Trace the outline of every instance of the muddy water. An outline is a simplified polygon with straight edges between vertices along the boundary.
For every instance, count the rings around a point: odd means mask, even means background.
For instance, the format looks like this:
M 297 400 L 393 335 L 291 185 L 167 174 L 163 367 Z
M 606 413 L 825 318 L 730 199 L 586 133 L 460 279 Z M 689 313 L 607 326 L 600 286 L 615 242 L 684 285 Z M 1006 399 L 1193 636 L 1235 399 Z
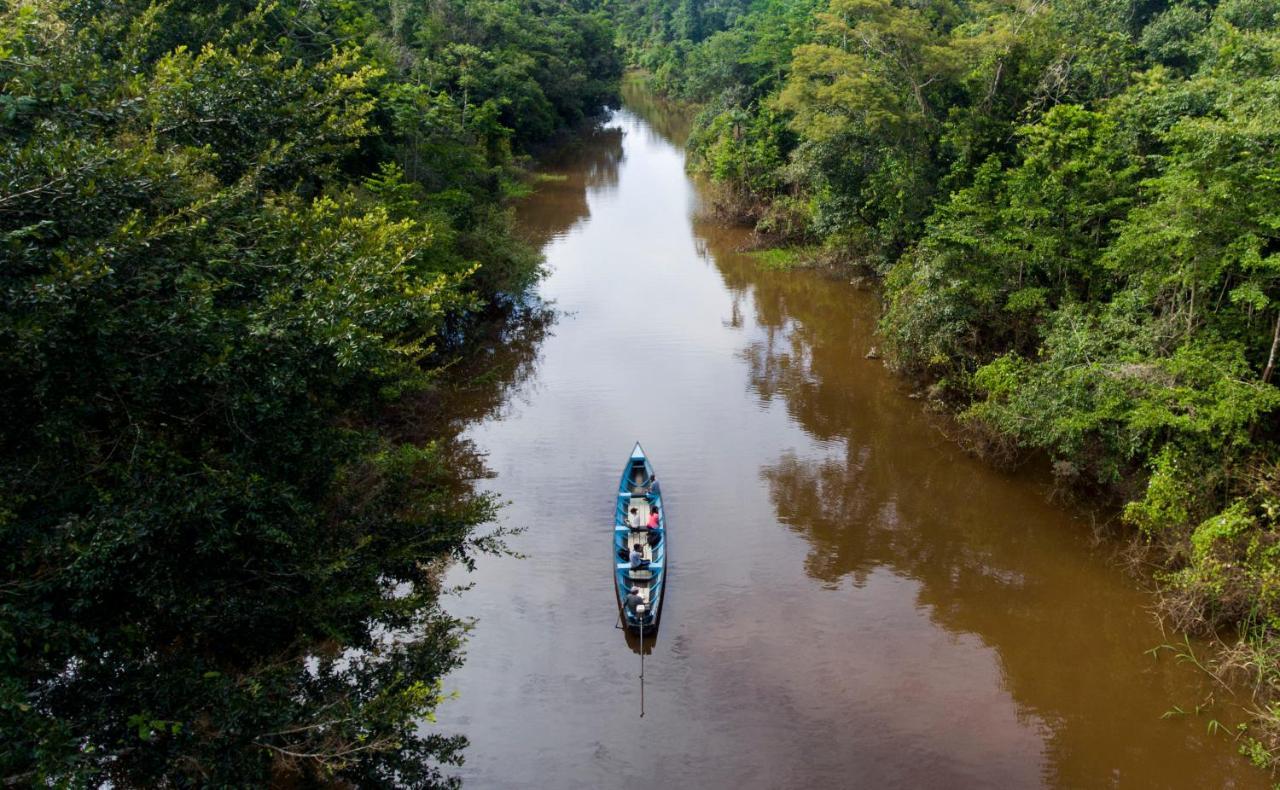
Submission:
M 955 449 L 879 363 L 863 358 L 874 339 L 874 297 L 818 273 L 770 273 L 737 252 L 742 233 L 697 220 L 699 195 L 684 173 L 680 116 L 651 108 L 619 111 L 608 127 L 568 149 L 522 212 L 523 227 L 545 248 L 550 274 L 541 287 L 561 316 L 539 347 L 535 369 L 498 415 L 469 431 L 496 474 L 489 486 L 508 502 L 503 523 L 528 529 L 511 543 L 526 559 L 484 559 L 452 611 L 478 620 L 464 668 L 447 679 L 458 698 L 441 708 L 439 728 L 471 737 L 462 778 L 476 787 L 1002 787 L 1264 787 L 1227 735 L 1208 733 L 1211 714 L 1161 717 L 1175 705 L 1191 710 L 1215 691 L 1194 669 L 1145 651 L 1165 641 L 1147 610 L 1151 602 L 1089 542 L 1090 526 L 1048 502 L 1045 480 L 997 473 Z M 655 463 L 669 508 L 671 584 L 660 633 L 645 648 L 642 705 L 639 645 L 619 631 L 609 560 L 613 495 L 621 465 L 638 438 Z

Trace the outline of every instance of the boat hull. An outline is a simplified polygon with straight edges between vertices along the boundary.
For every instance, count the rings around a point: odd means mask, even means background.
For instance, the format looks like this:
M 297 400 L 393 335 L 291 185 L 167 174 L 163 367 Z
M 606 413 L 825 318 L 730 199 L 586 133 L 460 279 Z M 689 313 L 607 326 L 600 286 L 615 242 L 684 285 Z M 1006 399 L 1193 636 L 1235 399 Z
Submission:
M 659 627 L 668 571 L 668 546 L 666 516 L 661 490 L 650 462 L 638 442 L 624 468 L 615 499 L 614 537 L 613 542 L 615 588 L 621 620 L 626 628 L 633 631 L 655 632 Z M 658 515 L 658 526 L 654 529 L 633 529 L 631 520 L 637 516 L 645 523 L 654 510 Z M 629 558 L 631 550 L 638 545 L 648 561 L 645 567 L 632 569 Z M 644 611 L 626 605 L 628 594 L 634 587 L 643 601 Z

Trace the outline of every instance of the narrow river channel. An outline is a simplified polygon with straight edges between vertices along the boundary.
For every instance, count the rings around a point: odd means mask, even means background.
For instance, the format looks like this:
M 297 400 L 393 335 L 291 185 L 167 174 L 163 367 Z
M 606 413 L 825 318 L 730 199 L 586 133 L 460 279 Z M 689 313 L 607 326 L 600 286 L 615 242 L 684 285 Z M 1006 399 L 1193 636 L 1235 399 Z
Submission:
M 1156 659 L 1146 651 L 1166 641 L 1149 613 L 1151 601 L 1091 543 L 1089 525 L 1048 500 L 1047 480 L 995 471 L 951 445 L 900 382 L 864 354 L 874 343 L 875 297 L 829 275 L 769 272 L 739 252 L 744 233 L 699 220 L 699 191 L 684 173 L 681 115 L 632 97 L 630 107 L 547 165 L 555 176 L 521 207 L 522 226 L 544 247 L 549 273 L 540 291 L 559 313 L 526 377 L 499 413 L 468 431 L 496 475 L 487 485 L 508 503 L 501 523 L 528 529 L 509 543 L 526 558 L 484 558 L 475 573 L 455 572 L 449 580 L 476 586 L 449 604 L 454 614 L 478 619 L 464 667 L 445 680 L 457 697 L 443 706 L 433 730 L 469 736 L 463 782 L 485 788 L 730 787 L 1263 787 L 1267 778 L 1244 762 L 1228 734 L 1209 732 L 1212 715 L 1190 713 L 1216 691 L 1204 677 L 1166 652 Z M 616 479 L 636 439 L 653 458 L 668 505 L 671 585 L 660 632 L 647 648 L 642 719 L 639 646 L 618 630 L 609 552 Z M 1189 715 L 1162 716 L 1177 704 Z

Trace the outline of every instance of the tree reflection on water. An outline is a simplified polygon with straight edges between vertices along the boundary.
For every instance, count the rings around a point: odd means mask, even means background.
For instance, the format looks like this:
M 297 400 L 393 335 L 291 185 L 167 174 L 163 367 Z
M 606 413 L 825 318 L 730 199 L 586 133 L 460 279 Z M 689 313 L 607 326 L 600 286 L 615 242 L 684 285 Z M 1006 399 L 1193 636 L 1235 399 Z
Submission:
M 554 239 L 561 237 L 590 217 L 589 195 L 617 189 L 619 168 L 624 160 L 623 130 L 618 126 L 601 125 L 586 131 L 540 163 L 540 170 L 547 174 L 535 187 L 535 197 L 521 202 L 518 206 L 519 225 L 527 243 L 540 250 Z
M 1003 474 L 964 454 L 937 429 L 939 424 L 866 351 L 874 345 L 878 300 L 827 272 L 770 272 L 735 250 L 744 234 L 701 223 L 696 228 L 713 254 L 708 255 L 734 297 L 730 326 L 743 326 L 747 386 L 763 406 L 778 404 L 816 443 L 820 452 L 787 450 L 760 470 L 779 523 L 809 543 L 804 572 L 825 587 L 836 590 L 846 580 L 860 590 L 881 569 L 918 583 L 915 607 L 948 633 L 976 635 L 998 657 L 1000 678 L 1026 718 L 1044 728 L 1050 785 L 1093 785 L 1113 777 L 1151 775 L 1153 757 L 1181 739 L 1204 740 L 1197 728 L 1175 732 L 1157 725 L 1165 706 L 1200 702 L 1210 690 L 1200 677 L 1167 666 L 1156 672 L 1144 651 L 1164 640 L 1145 609 L 1148 599 L 1106 561 L 1106 552 L 1091 550 L 1081 518 L 1046 503 L 1047 481 L 1034 470 Z M 1240 767 L 1228 750 L 1193 743 L 1179 755 L 1176 773 L 1194 783 L 1237 773 Z

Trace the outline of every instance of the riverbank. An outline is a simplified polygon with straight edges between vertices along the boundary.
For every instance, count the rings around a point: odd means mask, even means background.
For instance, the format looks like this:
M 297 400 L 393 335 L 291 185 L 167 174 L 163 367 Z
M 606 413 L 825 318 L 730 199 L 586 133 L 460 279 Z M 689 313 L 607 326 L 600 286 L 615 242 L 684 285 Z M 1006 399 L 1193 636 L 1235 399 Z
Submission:
M 810 232 L 783 228 L 779 218 L 792 208 L 789 202 L 779 209 L 717 174 L 704 150 L 702 164 L 691 163 L 691 170 L 707 181 L 706 213 L 713 221 L 739 224 L 752 230 L 742 247 L 762 269 L 785 271 L 822 270 L 842 273 L 845 279 L 876 292 L 881 333 L 860 353 L 882 362 L 905 382 L 911 396 L 944 419 L 943 432 L 963 450 L 1001 468 L 1015 468 L 1034 456 L 1052 471 L 1056 492 L 1092 511 L 1093 535 L 1105 535 L 1123 557 L 1120 567 L 1157 598 L 1154 612 L 1170 638 L 1151 647 L 1187 661 L 1241 697 L 1235 704 L 1246 713 L 1251 726 L 1232 729 L 1242 754 L 1260 768 L 1275 770 L 1280 754 L 1280 660 L 1280 645 L 1271 616 L 1262 612 L 1272 597 L 1266 592 L 1279 575 L 1270 554 L 1268 532 L 1258 536 L 1249 528 L 1249 512 L 1268 514 L 1280 499 L 1280 476 L 1269 472 L 1270 461 L 1254 460 L 1253 491 L 1228 515 L 1195 517 L 1195 504 L 1182 510 L 1169 506 L 1173 499 L 1198 500 L 1187 495 L 1188 483 L 1177 483 L 1152 507 L 1149 487 L 1170 486 L 1169 481 L 1151 480 L 1140 464 L 1130 464 L 1125 472 L 1101 473 L 1099 461 L 1061 455 L 990 418 L 980 409 L 984 393 L 967 373 L 957 382 L 956 371 L 904 362 L 900 337 L 886 341 L 884 311 L 892 307 L 893 273 L 830 242 L 815 242 Z M 692 115 L 699 112 L 704 130 L 713 127 L 714 107 L 675 102 Z M 695 145 L 708 145 L 697 139 L 698 123 L 691 127 Z M 1180 633 L 1192 634 L 1198 641 L 1184 644 Z M 792 226 L 807 227 L 805 222 L 792 218 Z
M 1249 674 L 1258 720 L 1246 750 L 1254 761 L 1274 767 L 1280 751 L 1275 717 L 1280 591 L 1280 394 L 1272 379 L 1280 356 L 1280 303 L 1274 209 L 1280 202 L 1280 115 L 1274 68 L 1280 61 L 1280 17 L 1266 4 L 1235 2 L 1131 11 L 1066 2 L 1025 8 L 965 8 L 937 14 L 899 3 L 831 2 L 761 7 L 658 29 L 624 13 L 619 17 L 632 58 L 652 66 L 663 88 L 704 104 L 690 141 L 691 168 L 711 183 L 714 210 L 749 221 L 764 238 L 819 247 L 874 272 L 884 301 L 877 349 L 889 365 L 939 402 L 999 457 L 1047 454 L 1060 485 L 1120 506 L 1118 525 L 1143 549 L 1161 589 L 1164 616 L 1173 628 L 1204 635 L 1237 634 L 1208 666 L 1225 675 Z M 1260 53 L 1255 61 L 1233 56 L 1244 50 Z
M 443 612 L 440 568 L 500 547 L 501 533 L 486 532 L 501 499 L 476 490 L 484 461 L 456 438 L 467 417 L 442 421 L 433 408 L 453 389 L 502 391 L 520 366 L 486 366 L 485 322 L 509 315 L 541 273 L 538 254 L 513 236 L 510 203 L 528 150 L 614 100 L 621 67 L 607 20 L 571 4 L 454 0 L 383 7 L 337 0 L 277 3 L 7 3 L 0 11 L 0 232 L 6 250 L 0 277 L 0 618 L 0 785 L 78 787 L 436 786 L 460 759 L 466 736 L 427 733 L 418 725 L 441 705 L 440 679 L 461 662 L 466 623 Z M 508 336 L 537 328 L 502 326 Z
M 1280 697 L 1280 644 L 1270 623 L 1263 622 L 1255 609 L 1239 619 L 1214 610 L 1213 601 L 1228 597 L 1221 576 L 1231 574 L 1232 558 L 1214 558 L 1219 580 L 1197 578 L 1190 561 L 1205 550 L 1189 535 L 1165 532 L 1153 535 L 1134 524 L 1134 488 L 1125 481 L 1109 486 L 1083 476 L 1080 470 L 1019 444 L 1016 437 L 976 418 L 972 403 L 958 397 L 935 377 L 896 369 L 891 358 L 883 363 L 908 385 L 910 398 L 923 401 L 926 408 L 945 417 L 947 438 L 980 460 L 1005 469 L 1017 468 L 1033 458 L 1052 471 L 1056 492 L 1092 513 L 1093 533 L 1116 545 L 1122 566 L 1135 581 L 1153 592 L 1159 604 L 1153 610 L 1171 640 L 1152 649 L 1178 656 L 1224 685 L 1251 720 L 1249 726 L 1238 724 L 1233 735 L 1240 743 L 1240 753 L 1260 768 L 1274 770 L 1280 750 L 1280 707 L 1274 704 Z M 836 272 L 883 300 L 884 283 L 869 266 L 848 263 L 839 253 L 812 246 L 770 246 L 767 240 L 753 238 L 747 253 L 762 270 L 789 272 L 819 271 Z M 1242 576 L 1258 572 L 1249 566 L 1262 561 L 1261 575 L 1269 579 L 1274 573 L 1269 551 L 1255 542 L 1245 548 L 1249 562 L 1241 563 L 1237 575 Z M 1241 533 L 1242 525 L 1221 517 L 1213 525 L 1221 536 Z M 1237 607 L 1250 610 L 1259 596 L 1237 591 Z M 1275 477 L 1268 475 L 1258 481 L 1265 494 L 1280 493 Z M 880 335 L 866 350 L 866 358 L 882 360 Z M 1256 587 L 1262 580 L 1241 580 L 1231 586 Z M 1197 638 L 1195 645 L 1185 640 L 1184 632 Z
M 472 741 L 461 777 L 476 784 L 587 787 L 643 782 L 717 786 L 838 785 L 853 776 L 872 786 L 1044 786 L 1265 786 L 1225 735 L 1206 731 L 1218 709 L 1193 712 L 1215 693 L 1213 683 L 1171 656 L 1144 652 L 1166 640 L 1144 610 L 1152 600 L 1115 572 L 1074 513 L 1048 502 L 1039 471 L 998 472 L 946 442 L 897 378 L 864 354 L 875 339 L 875 295 L 823 272 L 768 270 L 741 252 L 751 234 L 704 219 L 705 196 L 685 172 L 683 147 L 659 130 L 685 124 L 626 111 L 545 165 L 566 178 L 546 182 L 519 210 L 525 235 L 543 239 L 549 275 L 538 290 L 560 317 L 505 407 L 466 433 L 495 472 L 486 487 L 510 502 L 500 524 L 530 527 L 510 544 L 530 559 L 481 558 L 474 575 L 449 580 L 476 584 L 449 612 L 475 620 L 467 663 L 446 680 L 457 696 L 438 712 L 439 727 L 465 729 Z M 638 438 L 660 468 L 677 559 L 660 633 L 646 648 L 645 718 L 639 718 L 638 649 L 619 632 L 607 552 L 617 466 Z M 514 710 L 538 710 L 541 726 L 531 729 Z

